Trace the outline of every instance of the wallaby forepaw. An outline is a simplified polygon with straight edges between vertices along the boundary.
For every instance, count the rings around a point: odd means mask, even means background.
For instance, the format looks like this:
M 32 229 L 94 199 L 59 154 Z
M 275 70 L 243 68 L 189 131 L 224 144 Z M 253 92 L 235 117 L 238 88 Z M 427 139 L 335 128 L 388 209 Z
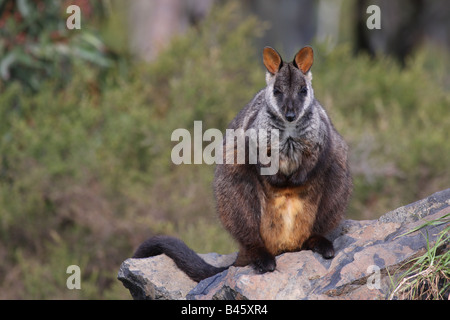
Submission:
M 322 257 L 326 259 L 330 259 L 334 257 L 335 253 L 334 248 L 332 242 L 325 238 L 325 237 L 318 235 L 313 235 L 306 241 L 304 245 L 304 249 L 308 249 L 318 253 L 322 255 Z
M 260 274 L 268 272 L 272 272 L 275 270 L 276 266 L 276 262 L 275 257 L 267 253 L 267 254 L 262 255 L 257 257 L 253 262 L 253 268 L 254 268 L 256 272 L 260 273 Z
M 313 250 L 316 252 L 320 254 L 321 254 L 324 259 L 331 259 L 333 258 L 335 254 L 333 246 L 332 245 L 330 246 L 326 246 L 316 249 L 318 250 Z

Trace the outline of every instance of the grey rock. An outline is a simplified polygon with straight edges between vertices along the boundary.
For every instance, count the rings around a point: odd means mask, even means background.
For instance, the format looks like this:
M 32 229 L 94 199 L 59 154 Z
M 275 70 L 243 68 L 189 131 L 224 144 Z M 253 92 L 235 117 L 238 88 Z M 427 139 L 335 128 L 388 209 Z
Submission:
M 448 223 L 435 226 L 430 226 L 405 235 L 409 231 L 428 221 L 436 219 L 450 213 L 450 188 L 434 194 L 427 198 L 389 212 L 377 220 L 345 220 L 329 237 L 334 243 L 336 254 L 332 260 L 326 260 L 311 251 L 304 251 L 280 254 L 277 258 L 277 268 L 273 273 L 257 274 L 249 267 L 231 267 L 221 273 L 197 283 L 191 280 L 177 268 L 171 259 L 163 255 L 145 259 L 128 259 L 122 265 L 119 272 L 119 278 L 130 291 L 134 299 L 235 299 L 239 300 L 246 299 L 385 299 L 392 289 L 390 276 L 405 267 L 405 263 L 425 252 L 427 247 L 434 244 L 440 231 L 447 227 Z M 231 265 L 237 254 L 223 255 L 211 253 L 202 256 L 207 262 L 217 266 Z
M 395 222 L 404 223 L 415 222 L 426 216 L 431 215 L 440 210 L 450 206 L 450 188 L 445 190 L 438 192 L 426 198 L 387 213 L 378 219 L 382 222 Z

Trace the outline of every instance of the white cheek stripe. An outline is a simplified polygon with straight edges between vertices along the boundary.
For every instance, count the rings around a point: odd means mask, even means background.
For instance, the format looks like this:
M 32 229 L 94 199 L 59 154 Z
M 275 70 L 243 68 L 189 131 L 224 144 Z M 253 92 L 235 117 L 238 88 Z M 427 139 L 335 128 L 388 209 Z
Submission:
M 284 117 L 279 108 L 275 97 L 273 93 L 273 83 L 272 83 L 268 85 L 266 91 L 266 99 L 269 103 L 269 107 L 282 119 L 284 120 Z

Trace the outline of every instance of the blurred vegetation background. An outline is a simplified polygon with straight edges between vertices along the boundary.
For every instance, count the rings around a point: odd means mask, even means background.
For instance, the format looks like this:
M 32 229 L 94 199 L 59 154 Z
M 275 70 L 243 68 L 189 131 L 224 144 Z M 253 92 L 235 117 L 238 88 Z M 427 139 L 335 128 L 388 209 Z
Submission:
M 179 236 L 196 251 L 229 253 L 238 249 L 216 219 L 212 191 L 213 165 L 174 165 L 169 157 L 175 142 L 170 141 L 171 133 L 178 128 L 193 130 L 193 120 L 203 120 L 203 127 L 224 129 L 241 108 L 265 85 L 261 50 L 266 44 L 276 47 L 288 61 L 298 49 L 307 44 L 313 45 L 316 54 L 313 68 L 315 95 L 328 111 L 335 125 L 350 145 L 355 188 L 347 216 L 353 219 L 374 219 L 386 212 L 450 186 L 450 70 L 448 20 L 439 29 L 440 19 L 413 19 L 418 10 L 429 15 L 449 12 L 446 2 L 436 1 L 427 12 L 423 1 L 414 1 L 409 11 L 397 4 L 389 7 L 388 1 L 378 1 L 382 11 L 382 30 L 374 31 L 375 37 L 361 24 L 368 16 L 361 1 L 281 1 L 278 10 L 271 10 L 253 1 L 163 1 L 169 9 L 159 1 L 107 1 L 1 0 L 0 5 L 0 261 L 0 299 L 130 299 L 129 293 L 116 279 L 119 266 L 146 237 L 159 233 Z M 135 32 L 143 14 L 145 23 L 176 20 L 180 24 L 158 40 L 150 38 L 137 45 L 144 35 L 154 36 L 148 27 Z M 66 267 L 73 264 L 81 267 L 81 291 L 66 288 Z M 66 7 L 76 3 L 81 9 L 81 30 L 68 30 Z M 288 6 L 300 3 L 299 20 Z M 414 28 L 415 42 L 401 35 Z M 396 35 L 398 51 L 386 44 Z M 406 18 L 395 18 L 395 11 L 410 12 Z M 145 17 L 143 7 L 149 4 L 151 13 Z M 301 25 L 285 25 L 292 19 Z M 425 20 L 435 25 L 422 25 Z

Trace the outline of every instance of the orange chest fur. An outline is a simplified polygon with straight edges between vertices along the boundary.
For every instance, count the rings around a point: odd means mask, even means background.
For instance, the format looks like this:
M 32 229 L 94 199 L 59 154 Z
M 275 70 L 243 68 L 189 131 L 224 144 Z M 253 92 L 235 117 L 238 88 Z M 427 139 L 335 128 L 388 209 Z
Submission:
M 305 240 L 309 238 L 311 234 L 317 210 L 317 202 L 310 195 L 311 193 L 308 187 L 303 187 L 280 189 L 268 188 L 267 196 L 262 206 L 262 210 L 260 228 L 260 233 L 266 247 L 270 253 L 277 255 L 283 252 L 299 250 Z

